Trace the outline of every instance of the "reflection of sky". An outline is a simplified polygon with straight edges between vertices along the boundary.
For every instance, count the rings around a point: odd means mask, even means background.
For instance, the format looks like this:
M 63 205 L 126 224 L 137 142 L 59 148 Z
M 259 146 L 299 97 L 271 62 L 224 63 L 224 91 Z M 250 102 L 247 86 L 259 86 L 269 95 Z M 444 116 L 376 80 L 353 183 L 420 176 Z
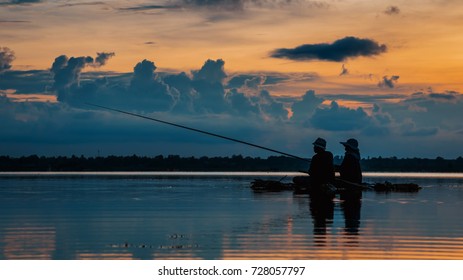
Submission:
M 42 259 L 46 260 L 53 259 L 53 255 L 56 249 L 55 243 L 56 233 L 54 228 L 39 226 L 34 227 L 34 226 L 30 225 L 18 228 L 4 228 L 4 236 L 2 242 L 4 244 L 3 253 L 5 259 Z
M 381 194 L 373 192 L 364 192 L 358 223 L 353 223 L 357 228 L 347 228 L 342 203 L 338 198 L 334 201 L 331 218 L 326 221 L 324 228 L 314 227 L 313 213 L 307 196 L 293 196 L 290 192 L 255 194 L 249 188 L 250 177 L 141 177 L 107 176 L 101 178 L 92 176 L 86 177 L 17 177 L 1 178 L 0 201 L 0 258 L 9 259 L 235 259 L 463 259 L 463 228 L 457 215 L 463 210 L 463 184 L 457 180 L 446 180 L 426 179 L 421 181 L 425 187 L 417 193 L 395 193 Z

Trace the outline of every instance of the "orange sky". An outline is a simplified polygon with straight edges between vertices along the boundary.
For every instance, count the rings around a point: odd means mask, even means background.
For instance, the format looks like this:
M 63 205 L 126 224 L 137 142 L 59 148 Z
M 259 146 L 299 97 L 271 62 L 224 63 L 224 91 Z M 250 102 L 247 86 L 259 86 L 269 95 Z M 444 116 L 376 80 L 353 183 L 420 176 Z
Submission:
M 155 5 L 166 5 L 173 1 L 119 1 L 115 0 L 75 6 L 79 1 L 69 1 L 66 5 L 45 1 L 32 5 L 5 5 L 0 7 L 2 45 L 14 50 L 16 57 L 14 67 L 18 69 L 45 69 L 50 67 L 54 57 L 63 54 L 71 56 L 90 55 L 103 51 L 115 52 L 116 56 L 103 70 L 130 72 L 136 63 L 145 58 L 152 59 L 160 69 L 173 69 L 187 71 L 199 68 L 206 59 L 222 59 L 226 62 L 225 69 L 230 72 L 268 71 L 291 72 L 318 72 L 327 82 L 342 85 L 375 85 L 378 79 L 385 75 L 400 75 L 399 89 L 407 90 L 432 87 L 438 90 L 460 90 L 462 86 L 463 55 L 460 50 L 463 34 L 459 30 L 463 19 L 460 12 L 463 4 L 456 1 L 353 1 L 292 1 L 286 5 L 270 4 L 276 1 L 262 1 L 260 6 L 243 1 L 244 6 L 232 13 L 226 10 L 188 7 L 169 9 L 146 8 Z M 372 39 L 388 46 L 388 52 L 378 56 L 349 59 L 344 62 L 305 61 L 299 62 L 269 57 L 269 53 L 276 48 L 290 48 L 304 44 L 329 43 L 345 36 L 353 36 Z M 352 77 L 338 77 L 343 63 L 349 69 Z M 324 83 L 311 85 L 315 89 L 330 91 Z M 397 12 L 387 14 L 389 7 L 398 7 Z M 373 74 L 375 79 L 368 83 L 364 77 Z

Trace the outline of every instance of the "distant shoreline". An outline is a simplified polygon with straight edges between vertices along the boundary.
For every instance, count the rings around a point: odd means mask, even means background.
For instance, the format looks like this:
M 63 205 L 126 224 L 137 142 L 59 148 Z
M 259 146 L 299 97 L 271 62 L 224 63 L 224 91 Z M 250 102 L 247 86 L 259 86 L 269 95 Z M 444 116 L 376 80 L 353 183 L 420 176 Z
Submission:
M 204 171 L 208 172 L 233 171 L 251 171 L 270 172 L 307 170 L 308 163 L 297 159 L 283 156 L 271 156 L 267 158 L 253 157 L 247 157 L 240 155 L 236 155 L 229 157 L 181 157 L 177 155 L 147 157 L 143 156 L 109 156 L 103 157 L 65 156 L 49 157 L 33 155 L 21 157 L 0 156 L 0 172 L 15 171 L 52 171 L 56 172 L 65 171 L 182 171 Z M 455 159 L 446 159 L 439 157 L 435 159 L 417 158 L 406 158 L 400 159 L 395 157 L 385 158 L 380 157 L 361 159 L 362 170 L 366 172 L 370 171 L 379 172 L 463 172 L 463 160 L 461 156 Z M 335 156 L 335 164 L 340 164 L 342 157 Z

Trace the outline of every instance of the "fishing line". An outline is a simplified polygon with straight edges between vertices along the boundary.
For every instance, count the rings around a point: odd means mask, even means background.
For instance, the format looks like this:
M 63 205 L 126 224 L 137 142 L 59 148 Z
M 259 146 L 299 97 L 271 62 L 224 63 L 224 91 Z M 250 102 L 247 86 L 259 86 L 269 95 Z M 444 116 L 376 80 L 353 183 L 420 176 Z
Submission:
M 310 160 L 284 152 L 273 149 L 234 138 L 229 137 L 206 131 L 174 123 L 162 120 L 155 118 L 142 115 L 121 110 L 100 105 L 86 102 L 85 104 L 104 109 L 136 117 L 158 122 L 161 123 L 177 127 L 189 130 L 208 135 L 220 138 L 239 143 L 243 144 L 257 148 L 269 151 L 283 155 L 307 162 L 310 162 Z

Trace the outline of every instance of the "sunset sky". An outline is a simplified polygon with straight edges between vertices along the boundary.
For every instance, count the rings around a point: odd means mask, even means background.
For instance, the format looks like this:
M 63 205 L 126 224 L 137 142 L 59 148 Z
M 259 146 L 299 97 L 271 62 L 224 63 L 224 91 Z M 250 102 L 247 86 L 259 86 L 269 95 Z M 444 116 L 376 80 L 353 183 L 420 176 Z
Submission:
M 0 0 L 0 155 L 136 155 L 226 156 L 236 154 L 265 157 L 274 154 L 224 140 L 92 107 L 85 103 L 95 103 L 221 134 L 304 157 L 312 156 L 312 142 L 318 137 L 324 137 L 334 155 L 343 155 L 343 147 L 338 143 L 352 137 L 358 139 L 362 156 L 452 158 L 463 156 L 463 49 L 463 0 L 319 0 L 170 0 L 130 1 L 126 0 L 92 1 Z

